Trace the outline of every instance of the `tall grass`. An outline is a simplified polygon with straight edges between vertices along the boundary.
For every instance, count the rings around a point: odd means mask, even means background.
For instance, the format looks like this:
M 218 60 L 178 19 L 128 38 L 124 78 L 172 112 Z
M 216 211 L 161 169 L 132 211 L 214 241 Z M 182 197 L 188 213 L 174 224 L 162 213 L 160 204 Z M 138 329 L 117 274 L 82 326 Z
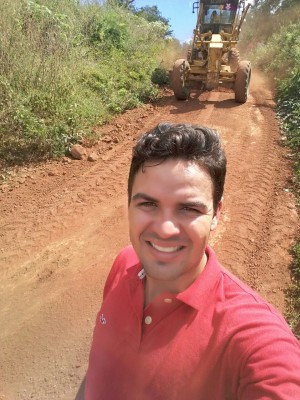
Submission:
M 151 73 L 161 62 L 162 55 L 172 51 L 172 45 L 164 39 L 166 26 L 161 23 L 150 23 L 123 9 L 100 6 L 98 3 L 84 4 L 74 0 L 2 0 L 0 9 L 0 165 L 19 164 L 30 161 L 38 161 L 63 154 L 70 144 L 92 134 L 92 126 L 103 124 L 115 114 L 155 98 L 158 94 L 158 89 L 151 81 Z

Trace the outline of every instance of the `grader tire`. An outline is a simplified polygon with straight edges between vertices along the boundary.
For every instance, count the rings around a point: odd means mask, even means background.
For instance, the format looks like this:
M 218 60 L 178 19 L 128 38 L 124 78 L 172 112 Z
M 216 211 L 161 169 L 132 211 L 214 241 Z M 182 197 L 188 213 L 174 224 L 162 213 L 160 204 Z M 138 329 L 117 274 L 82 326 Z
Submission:
M 189 88 L 187 87 L 186 76 L 186 72 L 189 68 L 189 63 L 184 59 L 178 59 L 174 64 L 172 74 L 172 87 L 175 97 L 179 100 L 186 100 L 189 96 Z
M 248 61 L 241 61 L 239 65 L 239 67 L 236 74 L 235 87 L 235 101 L 239 103 L 245 103 L 247 100 L 249 93 L 249 86 L 251 78 L 251 63 Z
M 228 60 L 228 65 L 229 65 L 232 72 L 237 72 L 239 66 L 240 56 L 239 50 L 235 48 L 233 48 L 229 51 Z

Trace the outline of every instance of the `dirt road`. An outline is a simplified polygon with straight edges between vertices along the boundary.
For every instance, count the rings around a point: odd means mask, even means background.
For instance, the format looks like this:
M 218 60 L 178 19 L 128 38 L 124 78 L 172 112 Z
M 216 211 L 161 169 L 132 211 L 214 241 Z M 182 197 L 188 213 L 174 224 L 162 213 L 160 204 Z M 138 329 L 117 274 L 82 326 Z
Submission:
M 0 342 L 0 399 L 11 400 L 29 399 L 42 400 L 74 400 L 84 377 L 95 315 L 100 305 L 103 284 L 114 257 L 120 248 L 128 243 L 126 199 L 126 182 L 132 145 L 138 135 L 162 121 L 200 123 L 216 128 L 222 136 L 228 159 L 228 176 L 225 191 L 225 205 L 221 223 L 211 242 L 223 264 L 257 290 L 283 312 L 285 307 L 284 292 L 290 281 L 288 268 L 290 260 L 288 251 L 296 234 L 298 220 L 293 197 L 288 188 L 291 172 L 284 149 L 279 144 L 280 136 L 270 87 L 264 77 L 254 74 L 249 101 L 243 105 L 236 104 L 230 91 L 203 93 L 193 93 L 191 100 L 177 103 L 168 91 L 158 104 L 127 112 L 103 129 L 104 139 L 93 149 L 99 153 L 99 161 L 71 161 L 51 162 L 37 168 L 22 169 L 0 188 Z

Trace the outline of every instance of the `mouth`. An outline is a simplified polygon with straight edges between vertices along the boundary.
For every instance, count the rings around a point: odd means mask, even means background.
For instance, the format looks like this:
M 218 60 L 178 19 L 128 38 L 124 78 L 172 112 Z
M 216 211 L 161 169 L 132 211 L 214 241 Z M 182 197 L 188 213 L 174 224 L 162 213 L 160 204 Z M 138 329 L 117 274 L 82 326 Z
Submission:
M 183 246 L 175 246 L 163 247 L 153 243 L 154 242 L 147 241 L 148 244 L 153 248 L 158 251 L 166 253 L 173 253 L 181 250 L 185 247 Z

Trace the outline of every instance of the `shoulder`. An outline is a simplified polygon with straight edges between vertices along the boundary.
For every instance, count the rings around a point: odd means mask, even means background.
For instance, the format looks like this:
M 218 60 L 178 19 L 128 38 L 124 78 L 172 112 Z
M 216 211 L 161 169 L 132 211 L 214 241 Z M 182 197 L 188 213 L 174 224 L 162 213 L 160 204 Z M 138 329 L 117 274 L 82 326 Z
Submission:
M 112 266 L 106 281 L 104 289 L 104 298 L 106 293 L 114 287 L 123 279 L 128 275 L 128 271 L 133 267 L 139 265 L 139 260 L 132 246 L 130 245 L 121 250 L 115 259 Z
M 129 268 L 137 264 L 139 264 L 139 260 L 136 254 L 136 253 L 131 245 L 130 245 L 123 248 L 116 257 L 113 264 L 112 269 L 113 270 L 117 270 L 121 269 L 123 273 Z
M 139 260 L 131 244 L 128 246 L 122 249 L 116 257 L 113 265 L 117 265 L 121 264 L 126 268 L 136 264 L 139 263 Z
M 229 369 L 233 372 L 237 366 L 236 374 L 245 380 L 245 386 L 243 390 L 247 391 L 248 377 L 254 382 L 263 382 L 270 378 L 271 384 L 285 386 L 284 380 L 290 379 L 289 390 L 294 390 L 300 382 L 299 370 L 300 366 L 300 345 L 281 313 L 254 290 L 220 265 L 220 271 L 216 291 L 216 300 L 214 312 L 214 322 L 218 329 L 216 329 L 217 342 L 226 346 L 226 357 L 228 356 Z M 248 398 L 259 398 L 253 395 Z M 269 398 L 273 398 L 271 394 Z
M 271 323 L 283 327 L 284 330 L 290 330 L 284 318 L 278 310 L 258 293 L 238 278 L 222 267 L 221 270 L 221 274 L 219 283 L 221 291 L 224 297 L 224 311 L 228 316 L 232 322 L 240 323 L 249 326 L 251 325 L 261 327 L 267 323 Z
M 263 298 L 255 291 L 229 272 L 222 268 L 219 284 L 219 291 L 223 299 L 216 307 L 215 311 L 222 321 L 223 334 L 231 343 L 235 348 L 235 354 L 239 354 L 242 357 L 261 357 L 263 358 L 277 355 L 278 361 L 281 356 L 286 357 L 293 355 L 297 361 L 297 365 L 300 366 L 300 345 L 281 313 L 271 304 Z M 283 356 L 285 347 L 287 356 Z
M 286 335 L 294 340 L 294 336 L 284 318 L 278 310 L 258 293 L 217 262 L 216 255 L 210 252 L 215 269 L 215 278 L 214 287 L 209 291 L 207 303 L 210 299 L 213 308 L 212 312 L 214 316 L 218 321 L 223 335 L 236 335 L 241 338 L 245 335 L 247 339 L 244 343 L 248 342 L 250 347 L 251 338 L 257 343 L 258 336 L 262 339 L 268 340 L 276 337 L 277 334 Z

